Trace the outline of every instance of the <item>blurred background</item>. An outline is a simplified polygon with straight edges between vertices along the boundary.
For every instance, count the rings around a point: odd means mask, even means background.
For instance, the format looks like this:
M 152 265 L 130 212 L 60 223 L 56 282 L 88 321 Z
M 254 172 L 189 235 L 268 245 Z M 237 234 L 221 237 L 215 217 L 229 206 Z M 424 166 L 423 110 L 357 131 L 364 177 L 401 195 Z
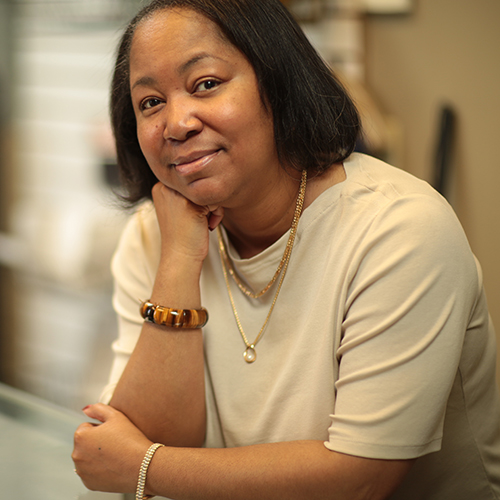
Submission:
M 106 381 L 111 363 L 110 345 L 117 332 L 111 301 L 112 286 L 108 263 L 128 214 L 119 208 L 112 190 L 117 187 L 113 147 L 108 118 L 108 91 L 116 43 L 125 24 L 141 4 L 139 0 L 0 0 L 0 380 L 67 408 L 78 409 L 95 400 Z M 483 267 L 485 283 L 493 318 L 500 331 L 500 201 L 496 192 L 500 185 L 500 160 L 496 148 L 500 127 L 500 1 L 490 0 L 282 0 L 303 25 L 308 37 L 348 86 L 363 115 L 365 137 L 358 147 L 434 184 L 451 202 Z

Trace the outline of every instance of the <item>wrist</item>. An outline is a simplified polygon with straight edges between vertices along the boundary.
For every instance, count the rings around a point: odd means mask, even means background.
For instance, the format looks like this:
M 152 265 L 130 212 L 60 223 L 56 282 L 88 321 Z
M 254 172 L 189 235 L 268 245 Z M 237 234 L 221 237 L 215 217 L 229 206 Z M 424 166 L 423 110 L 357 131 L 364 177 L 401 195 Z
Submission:
M 164 260 L 168 262 L 173 262 L 187 267 L 188 265 L 201 267 L 206 257 L 208 252 L 204 250 L 197 251 L 193 252 L 188 249 L 174 248 L 167 246 L 162 246 L 161 255 L 161 260 Z
M 148 449 L 142 461 L 138 477 L 136 492 L 136 500 L 143 500 L 148 499 L 153 497 L 154 495 L 149 494 L 145 495 L 146 487 L 147 473 L 151 462 L 155 453 L 160 447 L 164 447 L 164 445 L 159 443 L 153 443 Z
M 194 329 L 203 328 L 206 324 L 208 320 L 208 313 L 205 308 L 197 309 L 180 309 L 167 307 L 147 301 L 142 303 L 140 310 L 142 317 L 147 321 L 158 325 L 186 329 Z
M 200 281 L 202 262 L 195 262 L 188 260 L 162 258 L 159 265 L 156 276 L 154 285 L 150 299 L 151 302 L 173 308 L 188 309 L 201 309 Z
M 159 262 L 158 273 L 161 273 L 166 276 L 169 276 L 173 279 L 194 279 L 198 280 L 200 275 L 204 260 L 205 259 L 196 259 L 189 256 L 176 253 L 170 253 L 166 254 L 162 254 Z

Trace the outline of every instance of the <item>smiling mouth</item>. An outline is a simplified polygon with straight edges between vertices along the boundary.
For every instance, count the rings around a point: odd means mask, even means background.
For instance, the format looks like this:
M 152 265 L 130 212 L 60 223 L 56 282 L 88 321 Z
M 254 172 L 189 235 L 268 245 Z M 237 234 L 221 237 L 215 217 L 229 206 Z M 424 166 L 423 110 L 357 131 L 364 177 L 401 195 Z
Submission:
M 175 168 L 178 173 L 182 175 L 190 175 L 198 172 L 208 165 L 215 157 L 217 157 L 222 150 L 220 149 L 215 151 L 201 152 L 195 153 L 189 156 L 176 158 L 174 162 L 171 163 L 171 167 Z

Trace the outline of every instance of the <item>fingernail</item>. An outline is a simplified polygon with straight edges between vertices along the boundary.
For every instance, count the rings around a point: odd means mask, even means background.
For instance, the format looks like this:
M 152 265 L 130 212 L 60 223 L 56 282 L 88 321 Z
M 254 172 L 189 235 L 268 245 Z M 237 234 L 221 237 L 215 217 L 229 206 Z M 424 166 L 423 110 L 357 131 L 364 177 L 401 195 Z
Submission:
M 82 411 L 84 411 L 88 409 L 88 407 L 89 409 L 91 405 L 89 405 L 85 406 L 83 409 L 82 407 Z

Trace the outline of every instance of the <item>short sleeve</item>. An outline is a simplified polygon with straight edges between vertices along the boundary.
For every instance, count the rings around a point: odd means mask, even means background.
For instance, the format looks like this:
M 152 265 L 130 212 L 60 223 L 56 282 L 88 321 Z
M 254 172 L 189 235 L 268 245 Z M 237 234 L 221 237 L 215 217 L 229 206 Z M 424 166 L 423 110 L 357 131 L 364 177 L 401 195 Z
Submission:
M 139 311 L 140 303 L 145 300 L 149 299 L 153 286 L 159 255 L 159 248 L 160 236 L 153 205 L 148 202 L 142 206 L 130 219 L 123 232 L 116 251 L 113 257 L 111 267 L 114 280 L 113 306 L 118 318 L 118 337 L 112 344 L 114 359 L 109 380 L 100 397 L 100 402 L 109 403 L 117 383 L 121 376 L 135 347 L 142 329 L 143 321 Z
M 326 447 L 336 451 L 370 458 L 391 459 L 414 458 L 440 449 L 446 404 L 457 372 L 466 330 L 479 292 L 477 270 L 473 256 L 461 227 L 450 207 L 438 197 L 416 194 L 398 198 L 385 205 L 374 218 L 353 260 L 353 278 L 349 284 L 342 327 L 342 339 L 337 354 L 339 362 L 339 375 L 336 385 L 336 403 Z

